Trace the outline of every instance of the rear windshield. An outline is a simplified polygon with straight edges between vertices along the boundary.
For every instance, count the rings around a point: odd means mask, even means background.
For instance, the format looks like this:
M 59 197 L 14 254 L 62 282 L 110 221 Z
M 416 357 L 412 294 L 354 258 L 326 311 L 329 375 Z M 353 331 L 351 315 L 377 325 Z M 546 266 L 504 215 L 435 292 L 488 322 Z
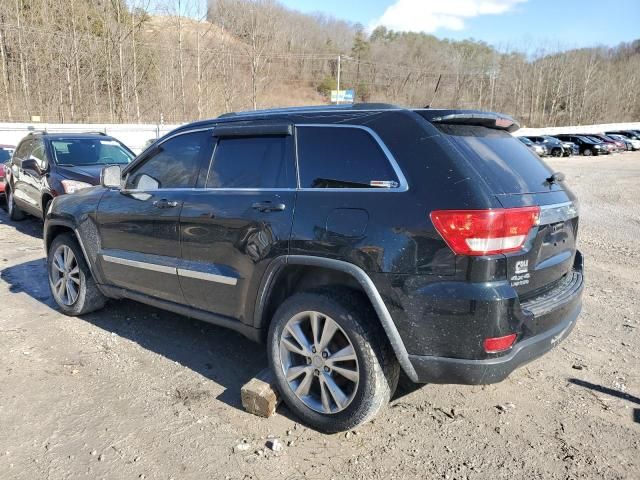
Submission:
M 125 148 L 121 143 L 114 139 L 104 138 L 63 138 L 65 139 L 52 140 L 51 143 L 56 162 L 57 164 L 65 166 L 129 164 L 135 155 Z
M 11 159 L 11 155 L 9 151 L 4 149 L 1 149 L 0 147 L 0 163 L 3 163 Z
M 545 180 L 553 173 L 542 160 L 521 142 L 507 132 L 480 126 L 454 125 L 435 125 L 457 148 L 492 188 L 497 194 L 530 193 L 545 192 L 562 189 L 555 184 L 550 186 Z

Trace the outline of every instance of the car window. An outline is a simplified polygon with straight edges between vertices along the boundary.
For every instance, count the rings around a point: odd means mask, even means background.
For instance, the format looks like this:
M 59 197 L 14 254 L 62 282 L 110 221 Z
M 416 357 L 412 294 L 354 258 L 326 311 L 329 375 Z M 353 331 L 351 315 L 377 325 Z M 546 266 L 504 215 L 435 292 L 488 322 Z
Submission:
M 194 187 L 202 159 L 206 156 L 210 157 L 212 149 L 212 142 L 211 131 L 201 131 L 179 135 L 160 144 L 147 159 L 137 166 L 127 175 L 126 189 L 155 190 L 163 188 L 189 188 Z
M 32 140 L 26 140 L 22 142 L 21 142 L 14 154 L 15 159 L 16 158 L 23 159 L 27 158 L 30 153 L 31 150 Z
M 45 151 L 44 144 L 42 140 L 33 140 L 33 147 L 31 153 L 29 157 L 37 162 L 38 166 L 41 170 L 45 169 L 48 163 Z
M 65 166 L 128 164 L 135 156 L 118 141 L 112 138 L 62 138 L 51 140 L 51 145 L 56 163 Z
M 300 187 L 305 188 L 364 188 L 380 186 L 399 186 L 399 180 L 389 160 L 376 140 L 367 131 L 357 128 L 323 127 L 304 126 L 297 129 L 298 158 L 300 175 Z
M 240 137 L 219 138 L 210 168 L 206 184 L 206 188 L 282 188 L 295 187 L 295 183 L 292 136 L 270 136 Z
M 3 163 L 7 161 L 11 158 L 11 155 L 9 151 L 5 149 L 1 149 L 0 147 L 0 163 Z

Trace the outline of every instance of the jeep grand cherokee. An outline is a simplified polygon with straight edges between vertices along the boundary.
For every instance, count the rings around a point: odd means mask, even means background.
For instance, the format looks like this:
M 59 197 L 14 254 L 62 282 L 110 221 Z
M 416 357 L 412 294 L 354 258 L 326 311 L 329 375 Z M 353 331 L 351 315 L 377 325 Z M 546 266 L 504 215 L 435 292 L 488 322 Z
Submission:
M 573 328 L 581 308 L 583 261 L 576 247 L 578 205 L 563 180 L 510 133 L 519 127 L 512 118 L 493 113 L 460 110 L 410 109 L 374 104 L 365 105 L 274 110 L 232 114 L 183 126 L 158 140 L 126 167 L 105 167 L 101 186 L 56 198 L 46 219 L 45 234 L 49 281 L 54 299 L 65 314 L 80 315 L 101 308 L 108 299 L 132 299 L 232 329 L 265 344 L 277 386 L 288 407 L 306 423 L 324 431 L 347 430 L 373 417 L 393 394 L 401 368 L 412 382 L 482 384 L 501 381 L 519 366 L 545 353 L 565 338 Z

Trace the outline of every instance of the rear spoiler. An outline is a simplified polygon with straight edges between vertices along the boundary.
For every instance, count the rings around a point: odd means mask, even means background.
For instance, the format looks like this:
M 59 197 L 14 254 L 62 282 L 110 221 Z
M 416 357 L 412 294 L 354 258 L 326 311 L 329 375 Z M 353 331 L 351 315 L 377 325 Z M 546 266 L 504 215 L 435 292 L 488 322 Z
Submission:
M 433 117 L 428 120 L 434 123 L 464 125 L 473 125 L 502 130 L 512 133 L 519 129 L 520 125 L 511 117 L 504 115 L 488 112 L 480 112 L 476 113 L 467 112 L 463 113 L 454 113 Z

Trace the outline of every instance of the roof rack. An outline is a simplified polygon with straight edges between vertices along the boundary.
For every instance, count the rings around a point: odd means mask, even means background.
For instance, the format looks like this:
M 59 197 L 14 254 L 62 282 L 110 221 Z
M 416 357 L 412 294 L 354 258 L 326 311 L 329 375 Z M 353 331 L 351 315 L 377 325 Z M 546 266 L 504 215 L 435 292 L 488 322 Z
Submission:
M 321 105 L 313 106 L 306 106 L 278 108 L 225 113 L 219 116 L 218 118 L 253 116 L 277 114 L 286 114 L 322 112 L 341 111 L 383 110 L 396 110 L 402 108 L 396 105 L 380 103 L 362 103 L 358 104 Z
M 55 134 L 62 135 L 66 134 L 70 135 L 87 134 L 93 134 L 103 136 L 107 136 L 107 132 L 97 131 L 86 131 L 82 132 L 64 131 L 49 131 L 45 129 L 40 130 L 30 130 L 28 135 L 43 134 Z

